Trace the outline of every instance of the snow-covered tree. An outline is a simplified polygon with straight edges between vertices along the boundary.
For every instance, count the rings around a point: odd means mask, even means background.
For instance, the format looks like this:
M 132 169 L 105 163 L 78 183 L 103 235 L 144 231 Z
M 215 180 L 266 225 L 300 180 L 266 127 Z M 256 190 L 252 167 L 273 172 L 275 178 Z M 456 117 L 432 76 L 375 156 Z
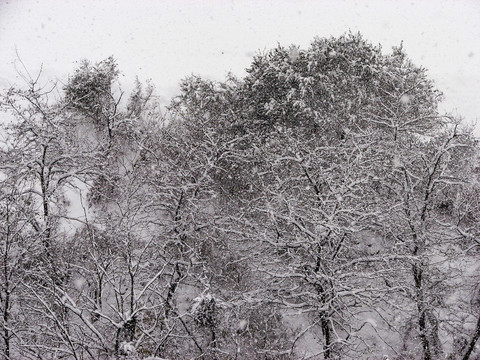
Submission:
M 199 358 L 323 359 L 385 357 L 429 360 L 441 357 L 471 359 L 478 355 L 478 273 L 479 227 L 478 143 L 456 118 L 438 113 L 438 104 L 442 98 L 424 69 L 411 63 L 401 46 L 387 54 L 358 35 L 347 34 L 336 38 L 316 38 L 308 49 L 280 46 L 255 57 L 244 78 L 228 77 L 223 83 L 192 76 L 181 81 L 181 92 L 164 112 L 159 106 L 153 85 L 137 82 L 125 108 L 120 103 L 122 92 L 115 89 L 119 72 L 113 57 L 93 65 L 85 60 L 68 80 L 61 94 L 39 85 L 39 79 L 27 79 L 26 89 L 12 88 L 0 97 L 1 110 L 12 115 L 0 132 L 0 302 L 3 357 L 84 359 Z

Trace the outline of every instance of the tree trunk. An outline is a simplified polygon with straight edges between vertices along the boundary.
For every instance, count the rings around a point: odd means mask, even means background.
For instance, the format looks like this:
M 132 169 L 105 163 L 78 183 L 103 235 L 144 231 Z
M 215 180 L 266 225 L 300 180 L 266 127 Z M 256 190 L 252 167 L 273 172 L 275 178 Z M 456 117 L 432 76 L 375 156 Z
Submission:
M 469 344 L 466 352 L 462 359 L 463 360 L 468 360 L 470 357 L 472 353 L 474 348 L 477 341 L 480 337 L 480 316 L 477 322 L 476 329 Z
M 10 227 L 9 223 L 10 221 L 9 217 L 10 215 L 8 206 L 7 208 L 6 215 L 7 231 L 5 239 L 5 249 L 3 261 L 3 268 L 5 296 L 3 300 L 0 293 L 0 299 L 4 304 L 3 319 L 3 329 L 4 347 L 5 345 L 4 354 L 6 360 L 10 359 L 10 333 L 8 328 L 9 324 L 10 296 L 10 285 L 9 276 L 10 272 L 8 264 L 8 249 L 10 245 Z
M 331 357 L 331 334 L 330 327 L 328 319 L 328 316 L 326 311 L 322 311 L 320 314 L 321 320 L 321 326 L 324 338 L 325 343 L 323 347 L 324 351 L 324 359 L 330 359 Z
M 6 360 L 10 359 L 10 334 L 8 328 L 9 316 L 9 312 L 10 302 L 9 304 L 10 297 L 10 293 L 8 289 L 8 287 L 5 293 L 4 305 L 3 322 L 3 329 L 4 347 L 5 345 L 4 351 L 4 355 Z
M 320 313 L 320 319 L 322 331 L 324 339 L 324 347 L 323 345 L 324 353 L 324 359 L 331 359 L 331 331 L 330 327 L 328 311 L 323 309 Z M 319 282 L 315 285 L 317 293 L 320 297 L 320 301 L 322 306 L 323 307 L 327 305 L 328 294 L 326 292 L 324 287 Z M 319 273 L 321 270 L 321 244 L 318 244 L 317 251 L 318 252 L 317 256 L 315 269 L 315 273 Z M 328 233 L 325 240 L 328 239 L 329 234 Z
M 426 312 L 424 295 L 423 291 L 422 276 L 422 270 L 419 265 L 415 264 L 412 269 L 414 277 L 416 294 L 416 300 L 419 318 L 418 319 L 419 330 L 419 334 L 423 349 L 424 360 L 432 360 L 429 340 L 427 335 Z

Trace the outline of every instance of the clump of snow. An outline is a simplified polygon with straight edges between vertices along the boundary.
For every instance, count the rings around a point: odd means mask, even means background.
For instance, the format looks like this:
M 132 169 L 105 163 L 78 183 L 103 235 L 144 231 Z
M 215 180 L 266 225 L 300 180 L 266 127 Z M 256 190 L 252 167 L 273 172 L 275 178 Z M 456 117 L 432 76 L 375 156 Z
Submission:
M 194 304 L 192 307 L 192 312 L 200 306 L 201 306 L 201 304 L 205 302 L 209 302 L 213 300 L 213 296 L 209 293 L 205 293 L 207 294 L 203 294 L 193 299 Z
M 241 319 L 243 320 L 240 320 L 237 327 L 237 331 L 238 333 L 242 333 L 246 330 L 248 325 L 248 321 L 245 319 Z
M 119 354 L 126 357 L 128 359 L 136 359 L 138 358 L 138 354 L 134 345 L 132 344 L 134 343 L 124 341 L 124 342 L 121 343 L 119 347 Z

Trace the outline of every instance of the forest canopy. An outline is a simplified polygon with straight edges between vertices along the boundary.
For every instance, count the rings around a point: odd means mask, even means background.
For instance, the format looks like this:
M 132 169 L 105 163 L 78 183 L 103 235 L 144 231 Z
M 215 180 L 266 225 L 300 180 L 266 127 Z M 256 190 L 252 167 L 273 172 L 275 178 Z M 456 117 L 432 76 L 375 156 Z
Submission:
M 280 46 L 255 56 L 244 77 L 230 76 L 222 82 L 192 76 L 180 81 L 180 92 L 165 110 L 159 104 L 153 84 L 138 82 L 123 106 L 123 92 L 114 91 L 121 71 L 113 57 L 94 63 L 84 60 L 60 88 L 40 86 L 38 78 L 28 78 L 23 87 L 13 87 L 0 95 L 0 116 L 14 120 L 2 122 L 0 154 L 0 358 L 5 359 L 414 359 L 474 359 L 479 357 L 480 317 L 479 257 L 480 245 L 480 172 L 478 141 L 460 119 L 438 111 L 442 96 L 425 69 L 412 63 L 400 45 L 387 54 L 357 34 L 314 39 L 308 49 Z

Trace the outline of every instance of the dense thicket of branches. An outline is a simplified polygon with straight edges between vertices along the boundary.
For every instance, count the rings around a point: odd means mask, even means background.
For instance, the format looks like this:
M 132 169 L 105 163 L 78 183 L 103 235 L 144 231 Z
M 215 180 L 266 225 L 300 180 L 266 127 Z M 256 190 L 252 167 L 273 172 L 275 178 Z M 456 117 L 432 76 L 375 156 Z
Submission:
M 1 328 L 0 359 L 141 359 L 149 357 L 176 359 L 350 359 L 371 358 L 408 359 L 473 359 L 479 356 L 480 317 L 479 256 L 480 180 L 478 142 L 458 119 L 438 113 L 441 96 L 423 68 L 413 65 L 400 47 L 387 55 L 357 34 L 334 38 L 314 40 L 309 49 L 279 47 L 255 57 L 244 78 L 215 82 L 193 77 L 181 81 L 181 93 L 164 113 L 160 108 L 152 85 L 138 82 L 125 107 L 115 86 L 119 72 L 113 57 L 94 65 L 85 60 L 69 79 L 57 98 L 52 89 L 39 86 L 39 79 L 28 79 L 26 88 L 11 88 L 0 97 L 5 119 L 0 135 L 0 294 Z

